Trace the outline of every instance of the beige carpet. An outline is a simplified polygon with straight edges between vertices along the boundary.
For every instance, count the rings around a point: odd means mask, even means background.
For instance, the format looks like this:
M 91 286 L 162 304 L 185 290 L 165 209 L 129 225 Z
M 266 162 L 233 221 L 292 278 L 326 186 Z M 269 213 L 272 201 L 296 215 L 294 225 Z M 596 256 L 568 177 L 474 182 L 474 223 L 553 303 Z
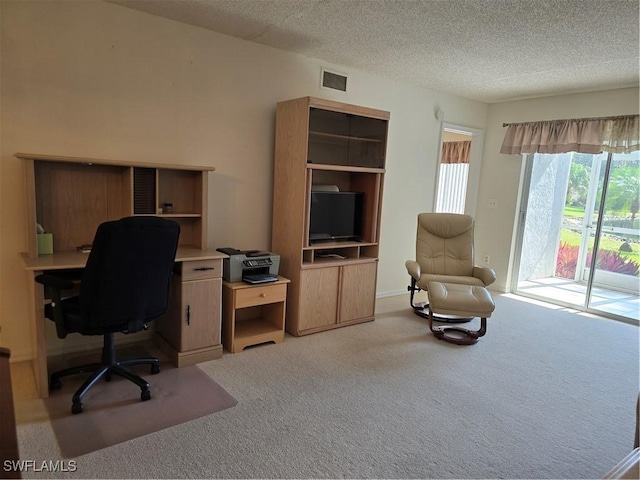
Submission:
M 495 295 L 496 311 L 489 321 L 487 335 L 473 346 L 456 346 L 435 340 L 424 321 L 411 313 L 407 296 L 378 300 L 376 321 L 299 338 L 287 337 L 282 344 L 258 346 L 199 366 L 239 401 L 232 408 L 78 457 L 76 473 L 27 473 L 24 478 L 297 478 L 472 478 L 600 478 L 632 449 L 639 382 L 638 328 L 552 306 L 538 305 L 513 296 Z M 42 418 L 19 418 L 18 439 L 22 458 L 37 460 L 61 458 L 47 415 Z M 17 384 L 13 391 L 23 395 Z
M 145 378 L 151 385 L 152 398 L 144 403 L 140 399 L 140 390 L 138 386 L 115 375 L 110 382 L 100 381 L 87 393 L 83 401 L 84 411 L 76 416 L 71 413 L 71 398 L 86 376 L 79 375 L 62 379 L 62 389 L 53 392 L 44 402 L 51 424 L 63 458 L 73 458 L 226 409 L 237 404 L 236 400 L 197 366 L 175 368 L 165 361 L 161 361 L 161 373 L 151 376 L 148 366 L 137 366 L 131 369 Z M 126 352 L 126 359 L 143 355 Z

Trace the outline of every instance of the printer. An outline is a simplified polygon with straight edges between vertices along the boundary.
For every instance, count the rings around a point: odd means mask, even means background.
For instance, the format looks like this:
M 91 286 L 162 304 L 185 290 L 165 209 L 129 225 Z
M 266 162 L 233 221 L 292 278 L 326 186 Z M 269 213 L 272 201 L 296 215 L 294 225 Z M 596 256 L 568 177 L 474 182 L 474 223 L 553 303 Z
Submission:
M 229 256 L 223 260 L 223 279 L 228 282 L 237 282 L 244 281 L 248 283 L 265 283 L 275 281 L 278 279 L 280 256 L 271 252 L 255 250 L 242 251 L 229 247 L 217 248 L 217 250 Z

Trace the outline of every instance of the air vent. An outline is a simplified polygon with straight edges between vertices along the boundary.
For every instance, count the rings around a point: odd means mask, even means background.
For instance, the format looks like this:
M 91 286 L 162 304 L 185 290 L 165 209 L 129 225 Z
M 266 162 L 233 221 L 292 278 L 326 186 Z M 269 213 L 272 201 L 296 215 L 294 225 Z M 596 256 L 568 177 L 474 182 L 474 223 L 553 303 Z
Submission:
M 347 91 L 347 77 L 346 75 L 324 69 L 322 69 L 321 84 L 322 87 L 340 91 L 345 92 Z
M 155 198 L 156 194 L 155 189 L 155 168 L 142 168 L 134 167 L 134 214 L 156 214 L 156 202 Z

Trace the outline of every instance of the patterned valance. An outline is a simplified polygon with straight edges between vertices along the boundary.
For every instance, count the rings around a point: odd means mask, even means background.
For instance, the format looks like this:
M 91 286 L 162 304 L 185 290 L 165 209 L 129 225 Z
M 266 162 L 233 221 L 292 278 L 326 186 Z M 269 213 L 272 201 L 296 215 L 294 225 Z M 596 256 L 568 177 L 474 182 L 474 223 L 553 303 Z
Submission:
M 629 116 L 545 121 L 509 124 L 500 152 L 506 154 L 539 153 L 564 153 L 573 151 L 581 153 L 588 153 L 597 154 L 606 151 L 616 153 L 627 153 L 640 149 L 639 115 L 630 115 Z

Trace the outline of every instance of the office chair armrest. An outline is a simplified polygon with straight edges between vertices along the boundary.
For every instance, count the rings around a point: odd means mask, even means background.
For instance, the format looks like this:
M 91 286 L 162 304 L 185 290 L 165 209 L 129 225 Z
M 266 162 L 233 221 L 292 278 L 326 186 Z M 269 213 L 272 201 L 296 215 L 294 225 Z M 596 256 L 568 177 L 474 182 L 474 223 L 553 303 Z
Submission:
M 45 316 L 54 322 L 56 326 L 56 331 L 58 338 L 65 339 L 68 333 L 66 329 L 63 308 L 62 310 L 61 290 L 69 290 L 74 288 L 74 284 L 69 280 L 52 275 L 46 274 L 36 276 L 35 280 L 43 285 L 51 300 L 49 307 L 50 309 L 45 308 Z
M 419 263 L 415 261 L 411 260 L 406 260 L 405 265 L 410 276 L 414 278 L 416 280 L 420 280 L 421 274 L 421 268 Z
M 488 267 L 478 266 L 474 266 L 472 276 L 479 279 L 484 283 L 485 287 L 491 284 L 494 283 L 497 277 L 495 272 L 492 268 Z
M 42 284 L 46 287 L 53 288 L 57 290 L 68 290 L 74 288 L 74 284 L 70 280 L 62 278 L 47 274 L 42 274 L 35 277 L 35 281 Z

